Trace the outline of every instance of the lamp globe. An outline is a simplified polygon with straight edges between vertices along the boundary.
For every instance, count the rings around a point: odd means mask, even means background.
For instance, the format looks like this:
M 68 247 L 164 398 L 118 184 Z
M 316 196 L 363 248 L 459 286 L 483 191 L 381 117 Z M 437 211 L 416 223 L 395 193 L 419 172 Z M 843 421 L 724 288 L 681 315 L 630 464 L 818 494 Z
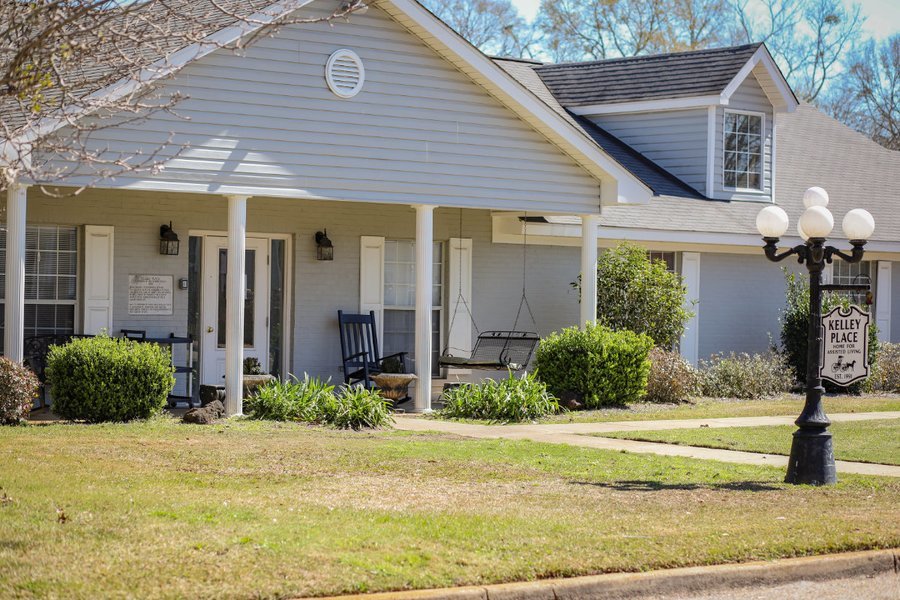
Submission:
M 787 213 L 781 208 L 777 206 L 769 206 L 762 209 L 758 214 L 756 220 L 756 225 L 759 232 L 764 238 L 779 238 L 787 231 L 789 224 L 789 219 Z
M 800 218 L 800 225 L 805 233 L 811 238 L 825 238 L 830 234 L 834 226 L 834 220 L 833 216 L 829 210 L 823 206 L 811 206 L 804 211 Z
M 826 207 L 829 203 L 829 196 L 825 189 L 817 186 L 809 187 L 804 193 L 803 198 L 803 203 L 805 208 L 809 208 L 813 206 L 819 206 Z
M 842 222 L 842 228 L 845 235 L 849 240 L 868 240 L 874 231 L 875 225 L 873 216 L 867 211 L 863 209 L 853 209 L 846 214 Z
M 808 241 L 809 237 L 805 232 L 802 227 L 799 221 L 798 220 L 797 227 L 797 232 L 800 237 L 805 241 Z

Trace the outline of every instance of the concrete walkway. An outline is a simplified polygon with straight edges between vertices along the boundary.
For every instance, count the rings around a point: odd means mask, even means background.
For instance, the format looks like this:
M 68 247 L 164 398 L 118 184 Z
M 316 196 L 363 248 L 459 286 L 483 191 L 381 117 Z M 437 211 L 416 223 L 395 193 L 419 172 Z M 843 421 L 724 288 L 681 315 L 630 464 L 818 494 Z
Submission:
M 502 425 L 483 425 L 453 422 L 408 415 L 397 415 L 395 428 L 410 431 L 434 431 L 484 439 L 524 439 L 538 442 L 570 445 L 610 450 L 704 459 L 744 464 L 787 467 L 788 456 L 609 438 L 593 437 L 589 434 L 617 432 L 697 428 L 703 426 L 713 428 L 780 425 L 791 425 L 796 418 L 792 416 L 752 417 L 676 420 L 632 421 L 593 423 Z M 836 464 L 837 472 L 900 477 L 900 466 L 863 463 L 837 460 Z M 860 413 L 839 413 L 828 416 L 834 422 L 900 418 L 900 411 Z

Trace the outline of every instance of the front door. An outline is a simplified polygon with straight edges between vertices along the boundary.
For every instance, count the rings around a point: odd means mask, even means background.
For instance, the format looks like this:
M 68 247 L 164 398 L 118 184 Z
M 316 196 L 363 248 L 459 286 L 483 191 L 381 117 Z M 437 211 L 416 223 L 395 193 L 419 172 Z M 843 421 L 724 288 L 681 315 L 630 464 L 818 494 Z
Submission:
M 206 236 L 203 245 L 203 279 L 201 325 L 201 380 L 203 384 L 223 385 L 225 372 L 226 306 L 227 238 L 223 236 Z M 260 238 L 246 238 L 246 251 L 244 285 L 245 301 L 244 330 L 244 358 L 255 357 L 265 370 L 268 364 L 268 349 L 269 271 L 268 266 L 269 240 Z

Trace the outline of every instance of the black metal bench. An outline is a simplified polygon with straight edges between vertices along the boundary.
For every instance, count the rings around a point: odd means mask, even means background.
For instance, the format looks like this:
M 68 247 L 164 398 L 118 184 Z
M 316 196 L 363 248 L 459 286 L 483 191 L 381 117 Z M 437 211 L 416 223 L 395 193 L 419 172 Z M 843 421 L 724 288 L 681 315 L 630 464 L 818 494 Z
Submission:
M 89 335 L 69 334 L 45 334 L 25 338 L 23 348 L 23 363 L 33 371 L 41 384 L 40 399 L 40 407 L 46 407 L 46 376 L 47 356 L 51 346 L 63 345 L 76 338 L 93 337 Z
M 447 354 L 440 357 L 440 365 L 448 368 L 467 369 L 500 370 L 509 369 L 515 371 L 525 369 L 540 339 L 537 333 L 531 332 L 509 331 L 496 330 L 482 332 L 478 337 L 470 357 L 457 357 Z

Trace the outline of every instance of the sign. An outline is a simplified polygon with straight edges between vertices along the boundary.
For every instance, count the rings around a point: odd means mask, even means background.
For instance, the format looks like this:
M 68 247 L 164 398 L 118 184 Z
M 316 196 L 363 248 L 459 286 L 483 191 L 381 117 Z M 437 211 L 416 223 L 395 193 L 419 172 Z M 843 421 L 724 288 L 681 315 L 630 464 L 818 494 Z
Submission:
M 820 378 L 845 387 L 869 376 L 868 349 L 870 315 L 854 304 L 847 309 L 836 307 L 823 316 L 822 323 L 823 349 L 820 371 Z
M 156 316 L 173 314 L 173 275 L 148 275 L 142 274 L 138 275 L 130 274 L 128 290 L 128 315 L 133 316 Z

